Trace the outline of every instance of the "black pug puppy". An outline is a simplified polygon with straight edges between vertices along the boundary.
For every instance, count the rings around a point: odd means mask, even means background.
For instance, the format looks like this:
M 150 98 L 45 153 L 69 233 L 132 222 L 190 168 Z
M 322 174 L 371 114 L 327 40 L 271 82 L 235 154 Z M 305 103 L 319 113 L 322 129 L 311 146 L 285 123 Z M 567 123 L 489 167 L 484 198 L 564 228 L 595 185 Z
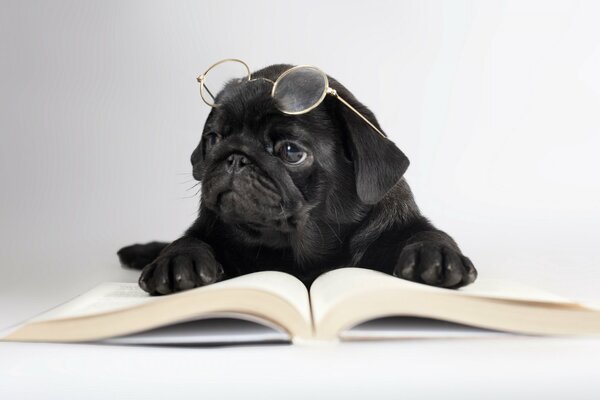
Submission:
M 437 229 L 421 214 L 403 177 L 409 161 L 393 142 L 381 136 L 337 99 L 329 95 L 316 109 L 302 115 L 285 115 L 277 109 L 271 96 L 272 83 L 259 79 L 248 82 L 227 84 L 217 97 L 218 107 L 212 109 L 205 124 L 201 140 L 191 157 L 194 178 L 203 184 L 198 217 L 182 237 L 169 244 L 156 242 L 122 248 L 117 254 L 124 266 L 143 269 L 139 282 L 142 289 L 153 295 L 169 294 L 260 270 L 280 270 L 296 276 L 308 286 L 319 275 L 330 270 L 347 266 L 358 266 L 380 271 L 409 280 L 446 288 L 457 288 L 473 282 L 477 275 L 476 269 L 449 235 Z M 377 126 L 375 116 L 337 81 L 330 77 L 330 87 Z M 274 65 L 253 73 L 254 78 L 263 77 L 273 81 L 291 65 Z

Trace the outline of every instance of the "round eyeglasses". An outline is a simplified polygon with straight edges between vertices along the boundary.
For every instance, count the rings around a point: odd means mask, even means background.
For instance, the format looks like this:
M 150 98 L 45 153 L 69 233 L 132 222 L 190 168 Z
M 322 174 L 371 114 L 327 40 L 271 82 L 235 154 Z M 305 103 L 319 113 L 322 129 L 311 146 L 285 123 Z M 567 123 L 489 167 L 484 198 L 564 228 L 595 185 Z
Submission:
M 233 81 L 246 82 L 258 80 L 264 80 L 269 82 L 273 85 L 271 95 L 278 109 L 285 114 L 292 115 L 298 115 L 307 113 L 319 106 L 328 94 L 336 98 L 357 115 L 381 136 L 386 139 L 386 135 L 357 110 L 339 95 L 336 90 L 329 87 L 329 81 L 327 75 L 320 69 L 314 66 L 306 65 L 295 66 L 282 73 L 275 82 L 265 78 L 252 78 L 250 69 L 246 63 L 238 59 L 224 59 L 210 66 L 204 73 L 197 77 L 200 87 L 200 93 L 204 102 L 211 107 L 218 107 L 215 95 L 227 84 Z

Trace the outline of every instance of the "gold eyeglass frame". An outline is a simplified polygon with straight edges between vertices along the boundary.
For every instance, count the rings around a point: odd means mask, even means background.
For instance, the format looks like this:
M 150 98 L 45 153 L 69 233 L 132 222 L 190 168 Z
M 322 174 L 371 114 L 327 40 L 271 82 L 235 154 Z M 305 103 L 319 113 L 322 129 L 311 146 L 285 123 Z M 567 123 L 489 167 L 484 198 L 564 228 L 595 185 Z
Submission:
M 275 82 L 266 78 L 252 78 L 249 66 L 242 60 L 234 58 L 229 58 L 218 61 L 210 66 L 200 75 L 196 79 L 200 86 L 200 94 L 203 101 L 210 107 L 218 107 L 218 104 L 214 103 L 215 98 L 205 85 L 206 76 L 212 69 L 226 62 L 236 62 L 243 65 L 247 74 L 247 82 L 254 81 L 260 79 L 270 82 L 273 86 L 270 96 L 274 97 L 278 85 L 283 77 L 298 69 L 307 68 L 313 69 L 322 75 L 325 85 L 325 89 L 318 100 L 311 106 L 298 112 L 291 112 L 279 109 L 283 113 L 289 115 L 299 115 L 307 113 L 319 106 L 328 94 L 336 98 L 357 115 L 364 121 L 382 137 L 387 139 L 387 136 L 363 115 L 339 95 L 336 90 L 330 87 L 328 77 L 320 68 L 310 65 L 299 65 L 291 68 L 285 71 L 279 76 Z M 213 99 L 213 103 L 206 99 L 206 95 Z

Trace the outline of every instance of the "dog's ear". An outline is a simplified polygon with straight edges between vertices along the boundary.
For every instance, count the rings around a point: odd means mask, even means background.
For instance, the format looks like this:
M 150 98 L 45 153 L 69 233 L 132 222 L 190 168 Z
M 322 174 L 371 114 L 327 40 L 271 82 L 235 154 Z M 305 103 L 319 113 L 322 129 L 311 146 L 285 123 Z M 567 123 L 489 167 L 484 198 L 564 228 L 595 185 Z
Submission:
M 351 110 L 336 99 L 331 99 L 339 104 L 336 107 L 342 123 L 342 129 L 346 131 L 347 146 L 354 165 L 357 193 L 360 200 L 366 204 L 377 204 L 385 195 L 402 177 L 409 165 L 409 160 L 401 150 L 390 140 L 383 137 Z M 365 106 L 356 100 L 352 94 L 340 85 L 335 85 L 339 95 L 376 126 L 380 129 L 378 124 L 372 112 Z

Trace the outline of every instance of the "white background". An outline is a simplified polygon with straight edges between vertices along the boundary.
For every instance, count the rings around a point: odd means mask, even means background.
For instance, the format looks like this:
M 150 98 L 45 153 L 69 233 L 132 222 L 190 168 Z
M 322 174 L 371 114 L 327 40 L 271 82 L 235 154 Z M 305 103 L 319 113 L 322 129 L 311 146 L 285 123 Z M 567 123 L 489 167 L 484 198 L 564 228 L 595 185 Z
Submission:
M 517 1 L 482 2 L 323 2 L 306 1 L 114 2 L 71 1 L 35 2 L 2 1 L 0 24 L 0 330 L 106 280 L 136 280 L 136 273 L 120 270 L 115 254 L 117 248 L 134 242 L 175 239 L 195 219 L 198 197 L 193 194 L 189 159 L 209 110 L 200 101 L 195 77 L 215 60 L 238 56 L 257 69 L 272 63 L 315 64 L 342 82 L 375 112 L 384 130 L 412 160 L 407 176 L 421 210 L 439 227 L 452 234 L 483 275 L 522 281 L 580 299 L 598 299 L 600 282 L 597 251 L 600 222 L 600 161 L 597 156 L 600 140 L 600 5 L 596 2 Z M 183 350 L 0 344 L 0 391 L 60 397 L 61 392 L 80 395 L 87 386 L 100 398 L 105 390 L 158 397 L 167 384 L 185 390 L 224 395 L 250 388 L 273 394 L 287 388 L 299 397 L 316 394 L 304 381 L 331 385 L 338 393 L 365 397 L 367 393 L 452 393 L 475 397 L 488 386 L 498 395 L 538 393 L 592 395 L 590 378 L 600 359 L 598 341 L 520 339 L 511 341 L 372 344 L 315 348 L 251 348 Z

